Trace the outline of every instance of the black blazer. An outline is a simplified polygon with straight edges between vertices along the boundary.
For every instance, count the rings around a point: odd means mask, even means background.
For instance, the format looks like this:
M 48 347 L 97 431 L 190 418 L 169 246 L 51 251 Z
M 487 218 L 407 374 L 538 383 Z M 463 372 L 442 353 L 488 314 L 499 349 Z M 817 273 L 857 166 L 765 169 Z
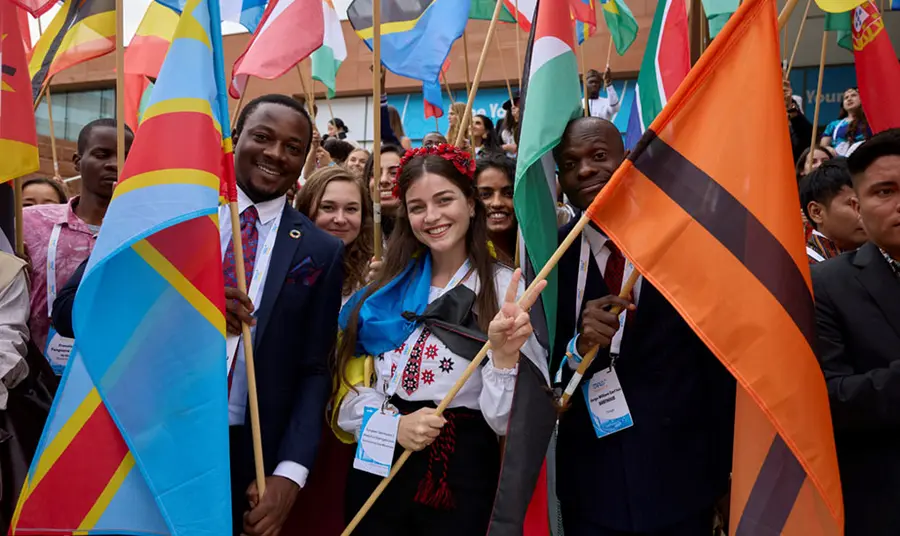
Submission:
M 308 218 L 292 208 L 285 207 L 276 239 L 261 299 L 257 306 L 254 350 L 265 472 L 270 476 L 281 461 L 292 461 L 312 470 L 322 430 L 326 403 L 331 391 L 331 379 L 328 362 L 335 343 L 343 277 L 343 246 L 340 240 L 317 228 Z M 249 408 L 239 437 L 232 441 L 232 487 L 241 494 L 255 477 Z
M 580 387 L 572 398 L 571 408 L 560 417 L 557 458 L 557 492 L 566 524 L 596 526 L 626 532 L 654 532 L 711 508 L 728 491 L 733 439 L 735 381 L 669 303 L 646 279 L 641 286 L 636 313 L 626 330 L 616 369 L 635 426 L 600 439 L 596 437 Z M 571 247 L 559 262 L 559 290 L 556 339 L 552 361 L 559 363 L 576 328 L 575 307 L 579 247 Z M 610 294 L 595 262 L 591 258 L 583 303 Z M 608 349 L 602 349 L 584 378 L 609 365 Z M 560 241 L 572 227 L 571 223 L 560 230 Z M 573 375 L 566 367 L 565 382 Z
M 854 251 L 812 266 L 812 279 L 815 293 L 818 342 L 817 352 L 828 387 L 844 498 L 847 536 L 862 535 L 871 536 L 900 534 L 900 451 L 900 283 L 877 247 L 870 243 Z

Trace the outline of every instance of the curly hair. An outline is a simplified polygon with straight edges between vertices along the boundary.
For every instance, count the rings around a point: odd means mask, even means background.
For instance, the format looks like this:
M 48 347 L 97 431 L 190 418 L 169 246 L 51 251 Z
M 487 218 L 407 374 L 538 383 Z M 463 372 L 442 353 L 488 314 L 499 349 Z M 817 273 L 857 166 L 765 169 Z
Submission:
M 366 284 L 369 262 L 374 252 L 374 226 L 371 200 L 367 188 L 362 180 L 354 175 L 351 171 L 341 166 L 332 166 L 317 170 L 307 180 L 296 196 L 296 206 L 298 210 L 314 221 L 322 198 L 328 185 L 336 181 L 345 181 L 356 185 L 360 193 L 361 209 L 361 223 L 359 235 L 352 243 L 345 247 L 343 260 L 344 276 L 342 295 L 348 296 Z

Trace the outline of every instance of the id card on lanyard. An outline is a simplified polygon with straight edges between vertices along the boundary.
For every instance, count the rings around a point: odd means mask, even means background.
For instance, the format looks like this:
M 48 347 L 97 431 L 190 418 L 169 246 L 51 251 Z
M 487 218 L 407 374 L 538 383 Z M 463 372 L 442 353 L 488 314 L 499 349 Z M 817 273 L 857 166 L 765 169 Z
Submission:
M 63 374 L 75 341 L 74 338 L 63 337 L 54 328 L 51 321 L 49 327 L 44 354 L 55 374 L 59 376 Z M 53 304 L 57 295 L 57 280 L 56 276 L 58 244 L 62 227 L 62 223 L 56 223 L 52 230 L 48 246 L 46 269 L 47 291 L 47 307 L 48 317 L 52 318 Z

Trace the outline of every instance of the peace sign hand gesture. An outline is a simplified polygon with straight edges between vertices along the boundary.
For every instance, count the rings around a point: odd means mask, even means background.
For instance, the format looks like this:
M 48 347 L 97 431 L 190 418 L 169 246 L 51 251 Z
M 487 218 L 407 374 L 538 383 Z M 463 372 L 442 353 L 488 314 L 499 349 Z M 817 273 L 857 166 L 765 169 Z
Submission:
M 514 273 L 507 289 L 503 306 L 491 322 L 488 329 L 488 335 L 492 350 L 492 360 L 495 367 L 499 369 L 506 369 L 513 368 L 518 363 L 520 350 L 533 331 L 528 312 L 542 291 L 547 286 L 547 281 L 541 281 L 534 290 L 523 295 L 520 302 L 516 303 L 516 297 L 521 276 L 521 270 L 517 269 Z

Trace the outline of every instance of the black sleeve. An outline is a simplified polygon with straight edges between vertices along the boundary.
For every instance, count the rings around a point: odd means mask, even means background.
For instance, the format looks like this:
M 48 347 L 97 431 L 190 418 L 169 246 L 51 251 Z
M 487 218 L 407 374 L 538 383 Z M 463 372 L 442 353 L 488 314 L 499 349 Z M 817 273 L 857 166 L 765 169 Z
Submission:
M 51 318 L 52 324 L 58 333 L 65 337 L 74 338 L 75 336 L 72 324 L 72 314 L 75 297 L 80 284 L 88 261 L 86 260 L 81 263 L 68 281 L 59 291 L 53 305 Z
M 799 158 L 801 153 L 810 146 L 813 129 L 811 122 L 799 111 L 795 116 L 790 118 L 791 143 L 795 162 Z
M 387 96 L 383 94 L 381 98 L 380 112 L 381 116 L 381 130 L 382 142 L 393 144 L 397 146 L 401 146 L 400 140 L 398 139 L 391 126 L 388 108 Z

